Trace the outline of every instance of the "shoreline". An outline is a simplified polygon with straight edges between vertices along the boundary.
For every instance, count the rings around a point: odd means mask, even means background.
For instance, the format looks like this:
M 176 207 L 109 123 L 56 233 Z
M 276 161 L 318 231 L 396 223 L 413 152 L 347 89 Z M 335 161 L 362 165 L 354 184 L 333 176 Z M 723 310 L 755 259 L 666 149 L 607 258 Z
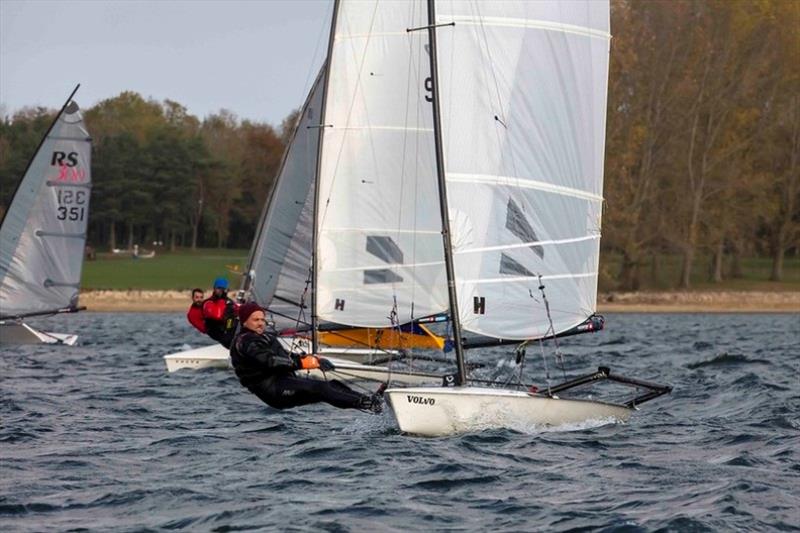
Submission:
M 800 291 L 783 292 L 749 291 L 660 291 L 658 292 L 615 292 L 599 294 L 597 302 L 598 313 L 800 313 Z M 189 291 L 169 290 L 165 291 L 135 290 L 124 291 L 110 290 L 81 291 L 80 306 L 86 306 L 88 312 L 165 312 L 186 313 L 190 302 Z

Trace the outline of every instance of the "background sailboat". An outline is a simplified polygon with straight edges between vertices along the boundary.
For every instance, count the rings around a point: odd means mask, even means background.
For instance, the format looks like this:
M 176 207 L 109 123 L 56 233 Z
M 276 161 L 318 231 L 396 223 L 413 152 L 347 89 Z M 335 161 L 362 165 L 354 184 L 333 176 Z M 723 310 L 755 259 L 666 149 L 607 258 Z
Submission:
M 24 322 L 24 318 L 79 311 L 78 299 L 88 219 L 91 187 L 91 141 L 78 106 L 72 99 L 78 88 L 77 86 L 56 117 L 32 158 L 14 194 L 0 226 L 0 344 L 35 343 L 52 343 L 75 344 L 77 335 L 39 332 Z

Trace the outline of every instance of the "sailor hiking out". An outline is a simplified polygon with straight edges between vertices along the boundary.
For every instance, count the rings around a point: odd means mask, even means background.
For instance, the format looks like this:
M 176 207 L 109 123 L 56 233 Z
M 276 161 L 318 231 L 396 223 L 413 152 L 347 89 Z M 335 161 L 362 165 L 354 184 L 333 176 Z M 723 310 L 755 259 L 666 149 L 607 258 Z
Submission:
M 284 409 L 322 402 L 344 409 L 351 408 L 378 413 L 383 409 L 381 395 L 360 394 L 338 380 L 326 381 L 298 376 L 294 371 L 317 369 L 327 372 L 335 370 L 334 365 L 326 359 L 311 355 L 298 356 L 287 351 L 281 346 L 273 332 L 266 332 L 265 314 L 257 304 L 251 302 L 240 306 L 239 319 L 242 328 L 230 347 L 231 361 L 241 384 L 265 403 L 275 409 Z
M 212 296 L 202 303 L 202 313 L 207 335 L 229 349 L 236 331 L 236 317 L 238 306 L 227 296 L 228 280 L 222 276 L 214 279 Z

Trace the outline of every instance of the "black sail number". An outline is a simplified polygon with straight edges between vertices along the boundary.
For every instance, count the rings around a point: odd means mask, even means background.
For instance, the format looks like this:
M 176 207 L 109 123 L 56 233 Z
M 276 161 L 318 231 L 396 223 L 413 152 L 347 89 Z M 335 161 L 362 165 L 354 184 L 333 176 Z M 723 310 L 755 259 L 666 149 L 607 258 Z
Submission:
M 433 85 L 432 78 L 428 76 L 425 80 L 424 85 L 425 85 L 425 89 L 428 94 L 425 95 L 425 100 L 429 102 L 433 102 Z
M 72 206 L 68 208 L 65 206 L 59 206 L 57 209 L 57 220 L 83 221 L 85 216 L 85 207 Z
M 57 208 L 56 219 L 63 221 L 67 220 L 72 221 L 83 221 L 86 213 L 86 206 L 88 198 L 88 192 L 81 190 L 59 189 L 55 192 L 58 204 Z

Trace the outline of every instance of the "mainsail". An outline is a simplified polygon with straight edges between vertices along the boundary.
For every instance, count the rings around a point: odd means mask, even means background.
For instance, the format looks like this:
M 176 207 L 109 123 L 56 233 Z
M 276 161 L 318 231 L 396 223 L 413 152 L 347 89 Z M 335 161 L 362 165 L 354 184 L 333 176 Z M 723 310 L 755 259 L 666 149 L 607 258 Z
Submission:
M 246 299 L 256 301 L 266 308 L 268 315 L 279 331 L 296 329 L 307 330 L 310 324 L 310 286 L 313 219 L 314 178 L 317 164 L 320 114 L 325 67 L 323 66 L 302 108 L 273 187 L 262 214 L 257 235 L 252 247 L 245 281 Z M 380 329 L 340 328 L 333 324 L 323 322 L 326 331 L 319 336 L 326 346 L 348 346 L 386 349 L 413 348 L 441 349 L 444 341 L 421 326 L 409 326 L 402 329 Z
M 317 213 L 317 314 L 321 320 L 360 327 L 387 327 L 447 310 L 447 301 L 435 167 L 428 73 L 427 39 L 424 32 L 407 32 L 409 28 L 426 25 L 426 2 L 419 0 L 404 2 L 339 2 L 334 20 L 322 138 Z
M 609 46 L 609 6 L 607 1 L 467 2 L 436 2 L 436 24 L 456 24 L 437 30 L 443 150 L 460 319 L 464 329 L 478 334 L 509 339 L 527 339 L 545 336 L 551 326 L 544 300 L 549 301 L 554 335 L 580 324 L 595 312 L 602 206 L 602 189 Z
M 78 297 L 87 227 L 91 186 L 91 141 L 77 103 L 70 100 L 60 112 L 29 165 L 13 197 L 0 227 L 0 318 L 13 317 L 77 307 Z
M 314 180 L 317 164 L 320 113 L 325 66 L 323 66 L 301 110 L 296 128 L 286 152 L 270 196 L 265 206 L 257 236 L 252 249 L 248 271 L 248 298 L 266 307 L 278 329 L 285 329 L 307 324 L 311 315 L 305 312 L 310 300 L 304 299 L 310 276 L 313 221 Z

